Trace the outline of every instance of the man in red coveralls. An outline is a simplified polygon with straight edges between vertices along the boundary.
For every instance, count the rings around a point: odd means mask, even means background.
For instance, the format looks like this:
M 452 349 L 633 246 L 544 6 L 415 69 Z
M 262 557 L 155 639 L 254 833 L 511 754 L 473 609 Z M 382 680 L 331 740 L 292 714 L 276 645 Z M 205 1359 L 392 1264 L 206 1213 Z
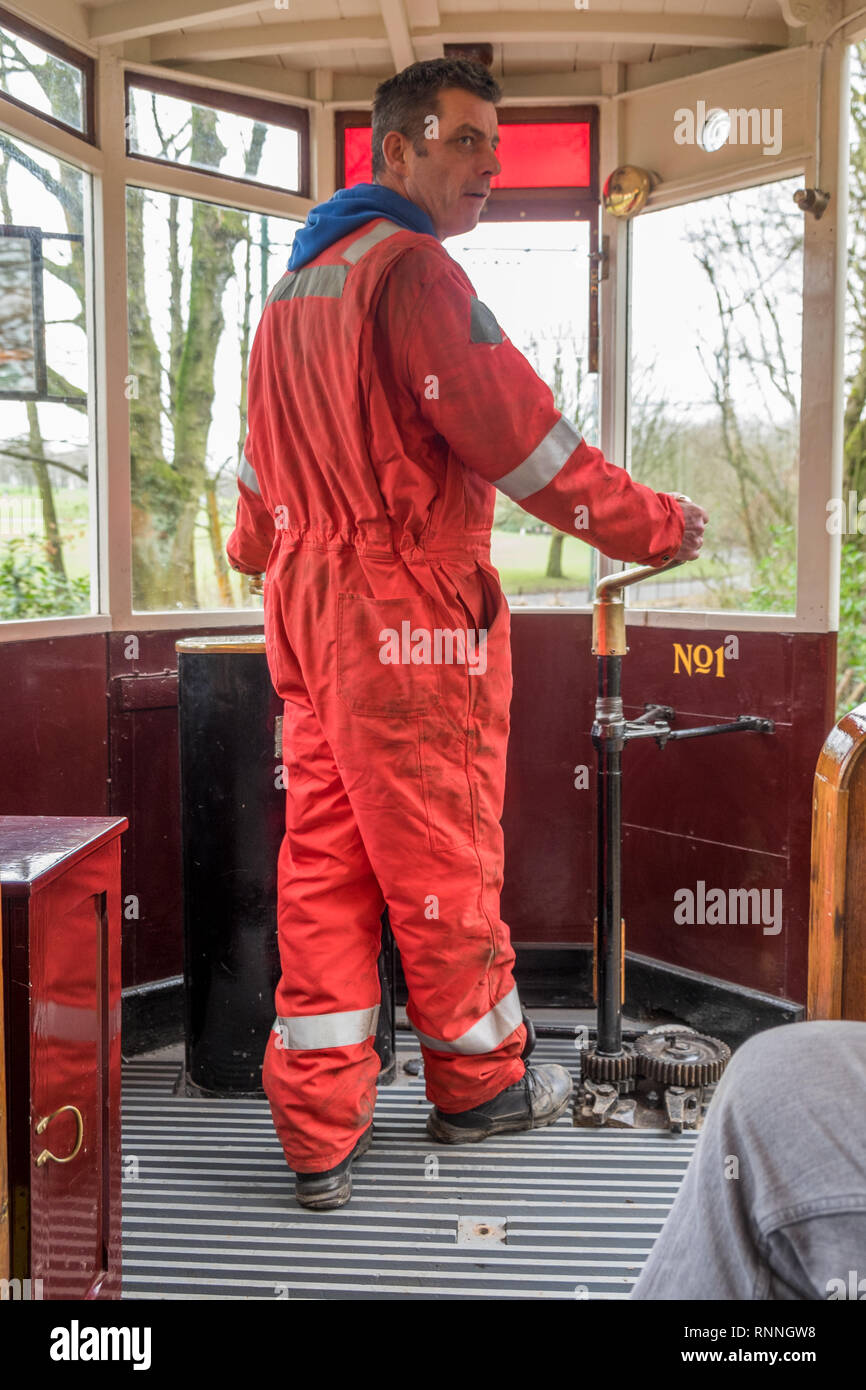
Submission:
M 423 1050 L 431 1138 L 456 1144 L 553 1123 L 567 1108 L 572 1082 L 564 1067 L 524 1065 L 525 1026 L 512 971 L 515 956 L 498 905 L 503 873 L 502 813 L 511 685 L 509 610 L 488 552 L 497 488 L 535 516 L 621 560 L 655 564 L 697 556 L 707 516 L 699 507 L 641 486 L 584 441 L 440 243 L 475 226 L 496 173 L 498 86 L 487 70 L 463 59 L 416 63 L 378 87 L 373 113 L 373 182 L 341 190 L 313 211 L 295 238 L 288 270 L 270 293 L 250 357 L 247 441 L 239 470 L 237 524 L 226 549 L 236 570 L 264 574 L 264 620 L 270 676 L 285 705 L 282 754 L 288 771 L 286 829 L 278 866 L 278 926 L 282 973 L 262 1078 L 301 1205 L 325 1210 L 349 1201 L 352 1162 L 369 1147 L 379 1062 L 373 1046 L 380 998 L 377 970 L 381 915 L 386 904 L 409 988 L 408 1014 Z

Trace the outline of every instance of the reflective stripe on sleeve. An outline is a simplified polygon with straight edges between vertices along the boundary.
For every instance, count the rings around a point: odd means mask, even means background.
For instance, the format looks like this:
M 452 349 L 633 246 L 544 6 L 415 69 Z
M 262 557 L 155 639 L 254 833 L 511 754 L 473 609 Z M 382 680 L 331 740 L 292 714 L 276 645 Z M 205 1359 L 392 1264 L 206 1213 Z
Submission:
M 369 1008 L 333 1013 L 293 1017 L 276 1017 L 272 1031 L 280 1035 L 283 1048 L 291 1050 L 314 1050 L 361 1044 L 376 1033 L 380 1004 Z
M 561 415 L 559 420 L 526 459 L 503 477 L 494 481 L 494 486 L 515 501 L 519 501 L 540 491 L 556 476 L 570 456 L 582 441 L 582 437 L 571 422 Z
M 343 258 L 354 265 L 369 250 L 378 243 L 404 229 L 393 223 L 386 221 L 381 221 L 369 231 L 352 242 L 342 253 Z
M 522 1022 L 522 1013 L 516 984 L 510 992 L 460 1037 L 451 1041 L 446 1041 L 424 1034 L 413 1024 L 413 1028 L 420 1042 L 434 1051 L 475 1055 L 494 1051 Z
M 268 300 L 268 304 L 300 297 L 341 297 L 348 273 L 348 267 L 340 265 L 318 265 L 304 268 L 285 274 L 274 288 Z
M 268 296 L 267 305 L 280 301 L 303 297 L 342 297 L 350 267 L 343 264 L 325 265 L 313 265 L 283 274 Z M 352 241 L 343 253 L 343 259 L 354 265 L 369 250 L 378 243 L 403 229 L 393 223 L 385 221 L 379 223 L 368 232 Z
M 243 451 L 238 469 L 237 477 L 241 481 L 252 491 L 258 495 L 261 495 L 257 477 L 252 466 Z

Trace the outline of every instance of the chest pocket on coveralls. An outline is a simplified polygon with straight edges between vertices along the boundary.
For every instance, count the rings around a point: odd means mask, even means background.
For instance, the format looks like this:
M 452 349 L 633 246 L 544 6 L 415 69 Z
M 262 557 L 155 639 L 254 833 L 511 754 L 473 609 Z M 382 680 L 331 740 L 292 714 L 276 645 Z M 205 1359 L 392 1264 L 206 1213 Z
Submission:
M 338 600 L 338 696 L 345 706 L 355 714 L 384 718 L 401 718 L 428 713 L 439 704 L 441 696 L 440 673 L 434 659 L 435 614 L 431 599 L 421 595 L 392 598 L 377 598 L 359 594 L 341 593 Z

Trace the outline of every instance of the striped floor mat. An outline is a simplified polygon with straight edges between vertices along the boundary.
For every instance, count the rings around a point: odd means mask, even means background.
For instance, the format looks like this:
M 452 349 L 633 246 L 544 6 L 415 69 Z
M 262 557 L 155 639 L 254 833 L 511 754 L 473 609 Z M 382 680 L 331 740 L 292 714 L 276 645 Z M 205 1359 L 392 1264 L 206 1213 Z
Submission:
M 405 1074 L 402 1064 L 417 1052 L 401 1044 L 398 1081 L 378 1094 L 373 1147 L 354 1169 L 352 1202 L 334 1213 L 306 1213 L 293 1201 L 293 1180 L 273 1130 L 266 1099 L 218 1100 L 174 1096 L 181 1061 L 139 1057 L 123 1064 L 123 1297 L 127 1299 L 626 1299 L 676 1194 L 696 1141 L 695 1135 L 575 1129 L 569 1115 L 548 1129 L 452 1148 L 434 1144 L 423 1130 L 428 1107 L 422 1079 Z M 532 1061 L 558 1061 L 574 1069 L 575 1055 L 561 1043 L 540 1041 Z

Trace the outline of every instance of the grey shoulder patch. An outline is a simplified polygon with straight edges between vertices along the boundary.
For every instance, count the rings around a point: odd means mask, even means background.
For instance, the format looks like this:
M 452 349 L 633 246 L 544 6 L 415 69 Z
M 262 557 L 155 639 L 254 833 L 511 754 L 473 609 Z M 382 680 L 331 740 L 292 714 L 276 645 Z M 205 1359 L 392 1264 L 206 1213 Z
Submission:
M 476 343 L 482 342 L 499 343 L 503 342 L 503 336 L 498 324 L 491 310 L 476 297 L 471 300 L 471 342 Z

